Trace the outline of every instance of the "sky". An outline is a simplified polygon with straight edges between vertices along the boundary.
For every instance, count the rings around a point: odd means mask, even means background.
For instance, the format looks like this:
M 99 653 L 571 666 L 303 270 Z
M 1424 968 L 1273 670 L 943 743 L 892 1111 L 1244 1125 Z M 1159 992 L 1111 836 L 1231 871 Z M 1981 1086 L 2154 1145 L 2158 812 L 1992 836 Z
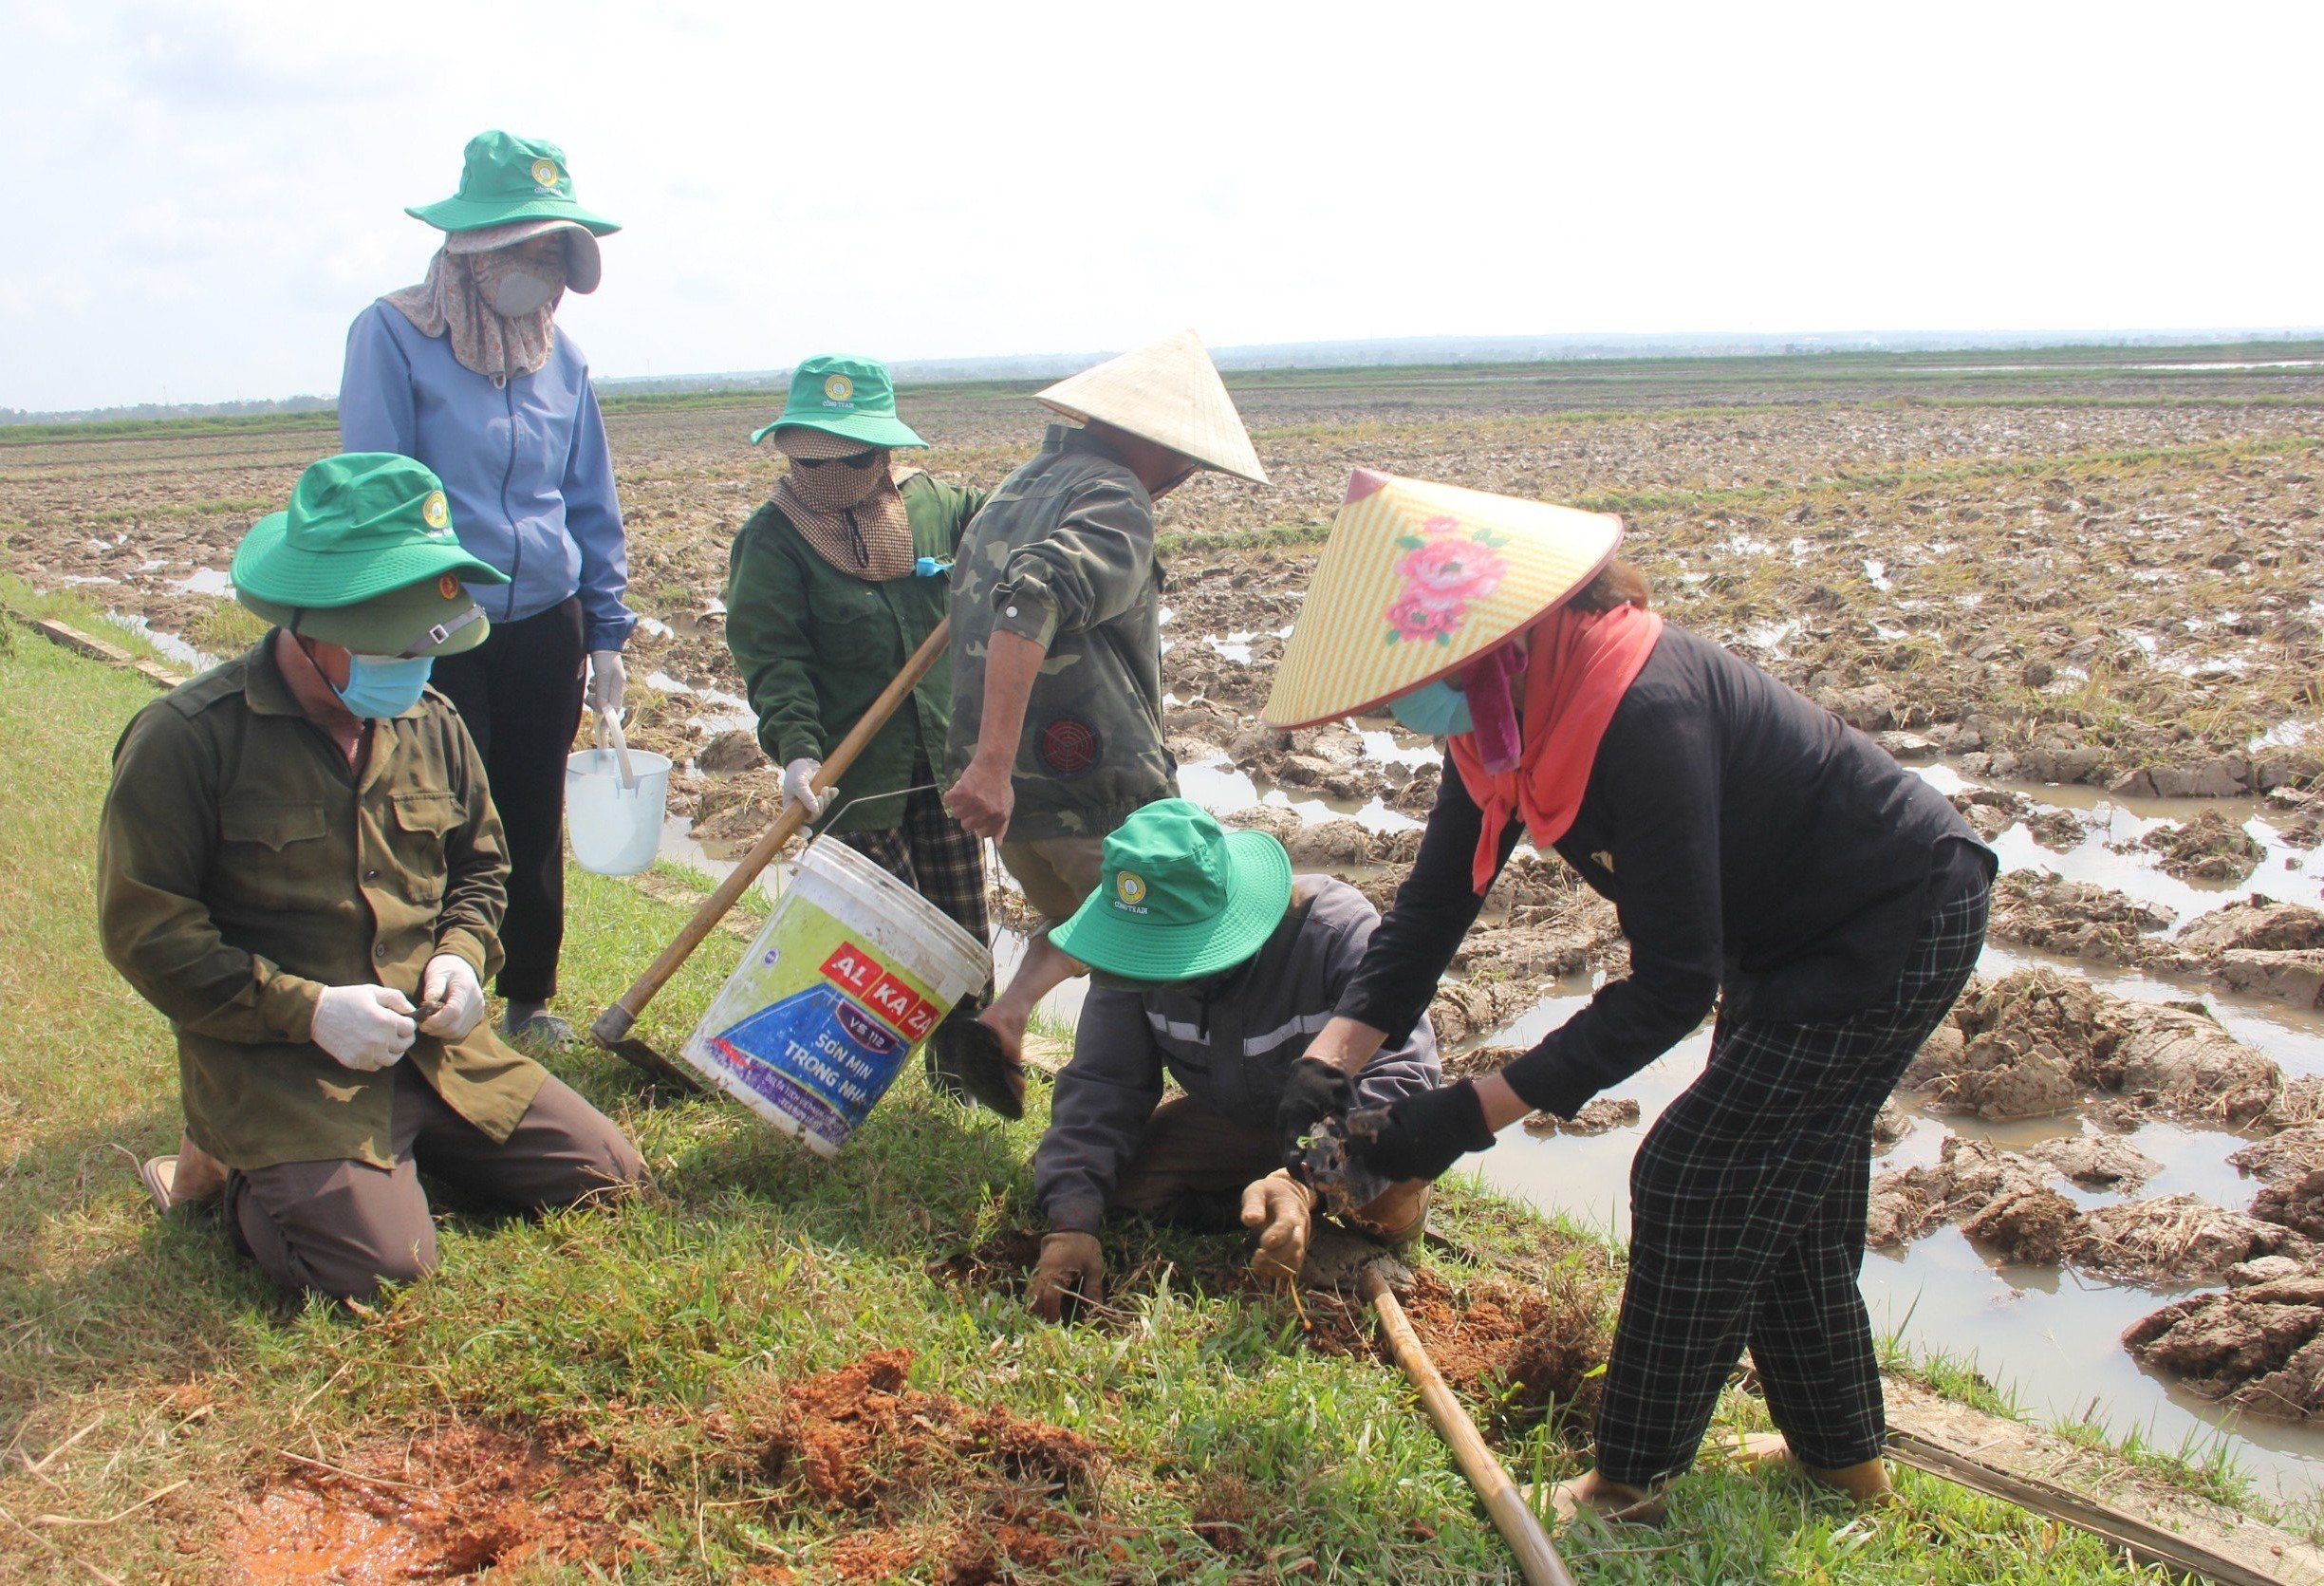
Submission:
M 2261 327 L 2317 323 L 2324 240 L 2311 95 L 2293 86 L 2324 44 L 2324 5 L 2076 3 L 2073 0 L 1864 4 L 1279 3 L 670 3 L 317 4 L 312 0 L 0 0 L 0 406 L 43 410 L 279 397 L 336 389 L 346 325 L 373 298 L 421 277 L 437 234 L 401 211 L 453 192 L 466 138 L 493 126 L 562 143 L 582 202 L 617 220 L 600 292 L 567 299 L 558 317 L 604 377 L 773 368 L 826 350 L 902 360 L 1120 349 L 1192 325 L 1214 345 L 1423 335 Z

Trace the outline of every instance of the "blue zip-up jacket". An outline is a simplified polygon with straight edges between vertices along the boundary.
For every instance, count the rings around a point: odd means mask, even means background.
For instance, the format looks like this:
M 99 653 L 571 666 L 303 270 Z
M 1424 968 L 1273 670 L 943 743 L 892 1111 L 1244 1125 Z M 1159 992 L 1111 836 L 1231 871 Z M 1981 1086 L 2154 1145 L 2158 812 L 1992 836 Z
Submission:
M 511 576 L 506 586 L 470 585 L 469 591 L 495 623 L 529 618 L 580 594 L 588 650 L 623 649 L 638 620 L 626 606 L 626 544 L 604 426 L 582 352 L 560 328 L 547 365 L 502 386 L 456 363 L 449 337 L 426 337 L 399 310 L 381 299 L 358 316 L 349 332 L 339 406 L 343 451 L 400 453 L 421 461 L 442 479 L 462 548 Z

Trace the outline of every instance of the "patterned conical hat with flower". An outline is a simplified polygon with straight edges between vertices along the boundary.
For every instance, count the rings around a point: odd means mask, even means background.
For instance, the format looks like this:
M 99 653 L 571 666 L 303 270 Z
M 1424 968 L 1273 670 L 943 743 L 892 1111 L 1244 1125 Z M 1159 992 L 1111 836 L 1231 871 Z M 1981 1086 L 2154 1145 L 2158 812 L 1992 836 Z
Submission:
M 1457 669 L 1536 619 L 1588 583 L 1611 559 L 1624 532 L 1619 517 L 1357 469 L 1329 534 L 1262 714 L 1268 725 L 1286 730 L 1359 713 Z

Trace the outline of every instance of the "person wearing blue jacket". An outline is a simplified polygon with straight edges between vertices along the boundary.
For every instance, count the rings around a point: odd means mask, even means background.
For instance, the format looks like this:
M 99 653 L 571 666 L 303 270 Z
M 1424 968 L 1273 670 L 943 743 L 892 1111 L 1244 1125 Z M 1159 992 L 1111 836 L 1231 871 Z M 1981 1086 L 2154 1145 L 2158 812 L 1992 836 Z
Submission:
M 566 762 L 585 707 L 618 716 L 626 683 L 622 652 L 638 620 L 626 606 L 626 545 L 606 438 L 584 354 L 553 323 L 563 290 L 594 291 L 603 274 L 597 238 L 619 228 L 575 203 L 564 152 L 554 144 L 492 130 L 470 140 L 456 196 L 406 212 L 447 233 L 422 283 L 376 300 L 352 324 L 339 400 L 344 450 L 400 453 L 418 459 L 442 479 L 463 550 L 507 575 L 506 584 L 470 587 L 493 625 L 487 643 L 438 666 L 432 683 L 453 700 L 481 753 L 512 862 L 498 989 L 509 1034 L 541 1045 L 570 1039 L 570 1026 L 549 1014 L 563 933 L 563 826 Z

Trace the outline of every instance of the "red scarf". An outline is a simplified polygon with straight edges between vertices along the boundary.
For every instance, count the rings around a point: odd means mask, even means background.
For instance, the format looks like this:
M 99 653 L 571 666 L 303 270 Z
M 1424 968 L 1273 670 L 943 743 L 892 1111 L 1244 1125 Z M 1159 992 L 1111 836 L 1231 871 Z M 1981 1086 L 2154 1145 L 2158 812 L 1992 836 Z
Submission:
M 1475 732 L 1450 737 L 1447 744 L 1467 791 L 1485 817 L 1473 866 L 1474 890 L 1482 897 L 1497 873 L 1501 839 L 1512 814 L 1520 814 L 1535 844 L 1546 849 L 1567 833 L 1578 812 L 1601 738 L 1619 702 L 1645 664 L 1663 630 L 1664 619 L 1658 614 L 1627 604 L 1602 613 L 1582 613 L 1563 606 L 1531 627 L 1520 756 L 1515 770 L 1490 772 Z

